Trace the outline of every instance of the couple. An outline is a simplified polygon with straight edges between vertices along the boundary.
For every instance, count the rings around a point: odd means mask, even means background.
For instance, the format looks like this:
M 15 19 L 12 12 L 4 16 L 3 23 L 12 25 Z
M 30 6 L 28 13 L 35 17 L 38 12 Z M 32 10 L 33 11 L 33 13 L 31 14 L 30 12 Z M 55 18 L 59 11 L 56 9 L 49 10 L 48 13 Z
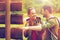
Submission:
M 36 12 L 34 8 L 30 8 L 28 9 L 28 16 L 30 17 L 26 21 L 27 23 L 26 24 L 27 27 L 24 27 L 24 29 L 26 29 L 26 30 L 24 34 L 25 34 L 25 37 L 27 37 L 28 38 L 28 40 L 58 40 L 58 27 L 59 27 L 59 24 L 57 18 L 53 16 L 52 16 L 53 11 L 51 6 L 46 5 L 42 7 L 42 15 L 43 15 L 43 17 L 45 17 L 46 18 L 46 22 L 44 23 L 41 21 L 41 18 L 36 15 Z M 27 34 L 27 33 L 29 33 Z M 30 34 L 28 35 L 28 34 Z

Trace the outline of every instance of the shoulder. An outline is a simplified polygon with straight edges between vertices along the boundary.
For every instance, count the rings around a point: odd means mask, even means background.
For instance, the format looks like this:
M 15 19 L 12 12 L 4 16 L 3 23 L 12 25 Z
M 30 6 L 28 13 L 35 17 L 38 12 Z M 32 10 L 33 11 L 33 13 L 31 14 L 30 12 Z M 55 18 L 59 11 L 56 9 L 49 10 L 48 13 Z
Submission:
M 58 18 L 56 17 L 53 17 L 49 18 L 49 21 L 58 21 Z
M 30 19 L 31 18 L 27 18 L 26 21 L 29 21 Z
M 47 21 L 53 25 L 54 23 L 54 25 L 58 25 L 58 18 L 54 17 L 51 18 Z

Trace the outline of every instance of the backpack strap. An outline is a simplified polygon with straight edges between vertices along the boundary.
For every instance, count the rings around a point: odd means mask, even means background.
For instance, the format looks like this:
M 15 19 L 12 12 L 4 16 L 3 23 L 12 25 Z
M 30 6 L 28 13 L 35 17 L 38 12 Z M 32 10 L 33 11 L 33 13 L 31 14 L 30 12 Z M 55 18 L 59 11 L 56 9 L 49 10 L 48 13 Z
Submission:
M 58 40 L 58 36 L 56 35 L 48 28 L 48 30 L 53 36 L 56 40 Z M 57 17 L 50 17 L 52 18 L 48 18 L 50 19 L 48 20 L 56 18 L 59 23 L 59 21 Z
M 56 18 L 59 24 L 60 24 L 60 22 L 58 18 L 56 17 L 50 17 L 52 18 L 48 18 L 50 19 L 48 20 Z

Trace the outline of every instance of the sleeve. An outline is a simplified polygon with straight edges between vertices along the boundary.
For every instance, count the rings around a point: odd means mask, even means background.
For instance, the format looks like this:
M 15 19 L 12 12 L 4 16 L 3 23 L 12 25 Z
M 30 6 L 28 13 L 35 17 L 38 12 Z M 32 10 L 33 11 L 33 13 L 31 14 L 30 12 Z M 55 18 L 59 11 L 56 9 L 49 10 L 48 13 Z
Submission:
M 26 23 L 25 26 L 29 26 L 29 19 L 26 19 Z
M 27 38 L 29 35 L 29 30 L 25 30 L 24 32 L 24 36 Z M 25 26 L 29 26 L 29 19 L 26 19 L 26 23 Z
M 58 23 L 57 19 L 50 19 L 47 23 L 42 25 L 43 30 L 45 28 L 49 28 L 54 27 L 58 25 Z

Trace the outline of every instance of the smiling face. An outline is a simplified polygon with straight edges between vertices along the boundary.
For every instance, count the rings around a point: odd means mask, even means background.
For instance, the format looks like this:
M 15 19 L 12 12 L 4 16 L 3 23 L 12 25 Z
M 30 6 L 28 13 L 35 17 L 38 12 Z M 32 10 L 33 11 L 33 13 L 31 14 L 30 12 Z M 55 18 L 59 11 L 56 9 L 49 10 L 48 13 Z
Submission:
M 48 16 L 49 18 L 50 14 L 52 14 L 52 7 L 50 6 L 44 6 L 42 9 L 42 13 L 43 17 L 47 18 Z
M 45 16 L 45 19 L 48 15 L 48 10 L 46 10 L 42 9 L 42 14 L 44 18 Z
M 35 9 L 29 9 L 28 12 L 28 16 L 31 18 L 35 16 L 36 14 L 36 13 Z

